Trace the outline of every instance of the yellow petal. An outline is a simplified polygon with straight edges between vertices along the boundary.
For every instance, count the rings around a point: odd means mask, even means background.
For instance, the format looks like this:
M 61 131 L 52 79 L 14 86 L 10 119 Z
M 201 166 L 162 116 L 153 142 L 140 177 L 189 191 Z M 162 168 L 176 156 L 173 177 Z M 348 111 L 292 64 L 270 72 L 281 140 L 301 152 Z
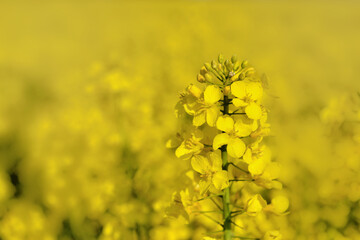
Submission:
M 274 212 L 279 214 L 283 213 L 287 210 L 289 206 L 289 201 L 287 197 L 279 195 L 281 196 L 276 196 L 276 197 L 272 199 L 271 203 L 272 209 Z
M 244 107 L 248 105 L 248 103 L 243 100 L 238 98 L 234 98 L 232 101 L 233 105 L 236 107 Z
M 199 98 L 200 98 L 202 92 L 201 89 L 200 89 L 196 86 L 192 84 L 190 84 L 187 89 L 189 93 L 190 92 L 194 97 Z
M 216 172 L 217 171 L 221 171 L 222 169 L 222 160 L 221 156 L 220 151 L 215 151 L 217 152 L 211 152 L 209 155 L 210 158 L 212 162 L 212 171 Z
M 176 149 L 175 153 L 176 157 L 178 157 L 179 158 L 192 152 L 191 149 L 186 148 L 185 143 L 186 142 L 182 142 L 180 146 Z
M 200 155 L 196 155 L 191 158 L 191 165 L 193 169 L 197 172 L 201 174 L 205 174 L 206 172 L 210 170 L 210 166 L 209 161 L 206 157 Z
M 244 118 L 240 118 L 235 122 L 234 127 L 235 131 L 237 136 L 240 137 L 246 137 L 250 135 L 253 130 L 253 122 L 255 121 L 251 121 L 249 122 L 242 119 Z
M 238 81 L 234 82 L 231 86 L 231 93 L 235 96 L 239 98 L 242 98 L 246 97 L 246 83 L 242 81 Z
M 280 174 L 280 164 L 277 162 L 271 162 L 269 163 L 268 163 L 262 175 L 262 178 L 266 178 L 268 180 L 272 180 L 278 178 Z
M 228 175 L 227 171 L 222 170 L 222 171 L 217 172 L 213 175 L 212 182 L 217 190 L 221 190 L 229 186 L 229 182 Z
M 199 185 L 200 194 L 202 195 L 206 193 L 209 189 L 211 185 L 211 182 L 209 181 L 200 180 Z
M 193 154 L 199 154 L 202 150 L 204 146 L 203 144 L 199 142 L 194 140 L 194 136 L 191 137 L 193 138 L 187 139 L 181 143 L 181 145 L 176 149 L 175 154 L 178 158 L 181 158 L 185 160 L 190 158 Z
M 216 150 L 222 146 L 228 144 L 230 137 L 227 133 L 223 133 L 219 134 L 214 137 L 213 144 L 213 149 Z
M 228 141 L 227 150 L 228 154 L 232 157 L 236 158 L 240 158 L 244 153 L 246 149 L 246 145 L 245 144 L 241 139 L 237 138 L 232 138 Z
M 196 126 L 200 126 L 204 124 L 205 123 L 206 113 L 207 112 L 203 111 L 202 112 L 195 114 L 193 120 L 193 125 Z
M 221 116 L 217 119 L 216 126 L 219 130 L 220 130 L 228 133 L 233 130 L 234 126 L 234 120 L 229 116 Z
M 266 166 L 266 164 L 263 160 L 263 159 L 259 158 L 261 159 L 256 159 L 256 160 L 249 164 L 248 169 L 249 171 L 252 175 L 253 176 L 262 174 Z
M 209 126 L 214 127 L 220 111 L 219 107 L 215 105 L 213 105 L 213 106 L 207 109 L 206 112 L 206 120 Z
M 250 82 L 247 84 L 246 91 L 248 96 L 250 96 L 251 100 L 256 101 L 261 99 L 263 94 L 263 89 L 260 83 L 256 82 Z
M 261 195 L 257 194 L 256 195 L 249 199 L 246 206 L 246 213 L 251 216 L 255 216 L 260 212 L 261 212 L 264 207 L 266 207 L 267 203 L 266 202 L 262 197 Z
M 253 161 L 252 156 L 252 150 L 249 148 L 247 148 L 243 156 L 243 160 L 247 163 L 249 164 Z
M 262 115 L 262 111 L 261 107 L 257 104 L 253 102 L 251 103 L 245 108 L 245 112 L 250 119 L 260 119 Z
M 205 89 L 204 96 L 205 103 L 209 104 L 213 104 L 217 102 L 221 99 L 222 95 L 222 93 L 219 87 L 215 85 L 210 85 Z

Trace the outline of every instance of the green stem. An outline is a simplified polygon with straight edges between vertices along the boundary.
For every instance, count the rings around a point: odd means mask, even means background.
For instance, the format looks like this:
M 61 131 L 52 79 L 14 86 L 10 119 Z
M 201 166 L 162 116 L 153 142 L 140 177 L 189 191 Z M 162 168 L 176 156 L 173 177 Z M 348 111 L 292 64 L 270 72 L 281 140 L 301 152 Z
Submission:
M 223 223 L 224 231 L 224 240 L 230 240 L 232 239 L 231 220 L 230 199 L 230 186 L 226 188 L 225 187 L 223 194 L 223 213 L 224 225 Z M 222 146 L 221 150 L 222 156 L 222 169 L 226 171 L 228 171 L 228 160 L 226 146 Z M 229 113 L 229 101 L 228 96 L 224 96 L 224 107 L 223 111 L 224 115 Z

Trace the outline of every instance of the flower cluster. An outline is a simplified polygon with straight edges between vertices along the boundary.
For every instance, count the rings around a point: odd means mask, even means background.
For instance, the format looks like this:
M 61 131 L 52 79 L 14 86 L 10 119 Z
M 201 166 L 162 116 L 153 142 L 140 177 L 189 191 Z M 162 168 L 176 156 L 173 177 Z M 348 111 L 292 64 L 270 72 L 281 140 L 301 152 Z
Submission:
M 280 171 L 279 164 L 271 160 L 271 154 L 262 139 L 270 134 L 270 126 L 267 122 L 268 110 L 262 105 L 263 89 L 263 84 L 253 68 L 245 61 L 240 62 L 235 55 L 230 60 L 224 60 L 223 56 L 219 55 L 218 60 L 210 63 L 205 63 L 197 77 L 198 81 L 206 86 L 202 87 L 191 84 L 181 93 L 179 102 L 176 107 L 176 115 L 181 121 L 180 130 L 177 135 L 168 141 L 168 147 L 176 148 L 175 153 L 177 157 L 187 161 L 190 169 L 186 173 L 189 183 L 186 189 L 174 194 L 174 202 L 172 207 L 184 212 L 190 221 L 196 221 L 204 225 L 207 232 L 212 232 L 204 239 L 217 239 L 222 237 L 226 240 L 236 237 L 250 236 L 255 238 L 274 239 L 281 239 L 281 235 L 277 229 L 263 229 L 253 230 L 259 215 L 264 216 L 261 221 L 266 221 L 266 214 L 271 212 L 280 215 L 286 211 L 289 204 L 287 198 L 280 194 L 272 199 L 269 205 L 261 194 L 262 189 L 281 189 L 282 185 L 277 179 Z

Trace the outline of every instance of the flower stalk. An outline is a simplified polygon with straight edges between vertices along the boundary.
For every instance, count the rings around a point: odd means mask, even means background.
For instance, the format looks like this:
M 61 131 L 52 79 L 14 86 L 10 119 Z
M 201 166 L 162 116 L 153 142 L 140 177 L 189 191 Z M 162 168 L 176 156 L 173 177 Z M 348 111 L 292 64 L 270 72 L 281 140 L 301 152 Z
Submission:
M 223 213 L 224 225 L 223 223 L 224 229 L 224 240 L 230 240 L 232 239 L 231 220 L 230 199 L 230 185 L 229 186 L 223 190 Z M 228 156 L 225 144 L 224 146 L 221 147 L 222 165 L 223 170 L 228 172 L 228 165 L 229 167 L 228 160 Z M 229 103 L 228 96 L 224 94 L 224 100 L 223 105 L 224 103 L 223 109 L 223 113 L 224 115 L 229 114 Z

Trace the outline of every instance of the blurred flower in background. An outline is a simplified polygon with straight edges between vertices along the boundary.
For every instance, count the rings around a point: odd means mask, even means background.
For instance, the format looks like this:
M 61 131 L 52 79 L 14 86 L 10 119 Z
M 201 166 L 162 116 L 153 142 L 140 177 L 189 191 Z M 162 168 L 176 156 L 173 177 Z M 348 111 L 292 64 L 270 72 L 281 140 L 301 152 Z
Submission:
M 360 178 L 360 113 L 359 94 L 360 56 L 358 23 L 360 4 L 353 1 L 296 1 L 251 2 L 233 1 L 106 1 L 91 0 L 75 2 L 19 2 L 3 1 L 0 5 L 0 238 L 6 240 L 29 239 L 47 240 L 92 239 L 110 240 L 123 239 L 154 239 L 159 240 L 202 239 L 205 229 L 181 215 L 175 218 L 167 210 L 174 192 L 184 188 L 188 180 L 184 174 L 188 166 L 178 160 L 165 144 L 177 127 L 174 118 L 174 107 L 184 86 L 195 80 L 199 69 L 206 60 L 214 58 L 221 52 L 228 57 L 235 53 L 242 59 L 247 58 L 263 73 L 268 86 L 264 93 L 264 103 L 271 111 L 269 118 L 273 131 L 266 144 L 272 149 L 274 159 L 283 166 L 280 179 L 284 186 L 282 195 L 265 191 L 261 194 L 274 210 L 283 211 L 285 197 L 290 199 L 288 215 L 271 217 L 270 222 L 277 230 L 266 233 L 263 239 L 360 239 Z M 262 219 L 244 225 L 257 230 Z

